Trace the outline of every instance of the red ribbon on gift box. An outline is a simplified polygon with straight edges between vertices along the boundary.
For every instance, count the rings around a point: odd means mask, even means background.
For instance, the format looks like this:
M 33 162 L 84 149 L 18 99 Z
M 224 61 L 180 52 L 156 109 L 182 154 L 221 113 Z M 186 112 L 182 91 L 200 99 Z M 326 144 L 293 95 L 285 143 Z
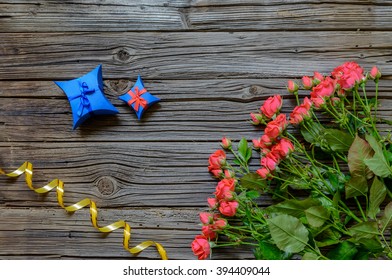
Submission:
M 128 101 L 128 105 L 136 104 L 134 105 L 134 109 L 138 112 L 140 105 L 143 109 L 144 108 L 148 105 L 147 100 L 145 100 L 142 96 L 143 94 L 147 92 L 148 91 L 144 88 L 141 90 L 138 89 L 138 87 L 134 87 L 134 91 L 133 93 L 132 88 L 128 93 L 131 97 L 132 98 Z

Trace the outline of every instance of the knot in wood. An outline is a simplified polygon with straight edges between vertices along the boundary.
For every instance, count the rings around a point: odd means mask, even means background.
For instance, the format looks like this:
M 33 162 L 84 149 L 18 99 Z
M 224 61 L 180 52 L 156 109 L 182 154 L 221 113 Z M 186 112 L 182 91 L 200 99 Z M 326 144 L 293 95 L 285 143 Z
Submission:
M 249 90 L 249 94 L 252 95 L 257 95 L 262 93 L 262 89 L 261 87 L 256 85 L 251 85 L 253 86 L 250 86 Z
M 119 62 L 125 63 L 130 62 L 134 54 L 134 50 L 128 48 L 122 47 L 115 49 L 114 57 L 114 61 L 115 60 Z
M 109 195 L 113 194 L 116 188 L 116 182 L 112 177 L 106 176 L 102 176 L 104 177 L 100 177 L 96 182 L 96 185 L 98 189 L 98 190 L 101 194 L 106 196 Z

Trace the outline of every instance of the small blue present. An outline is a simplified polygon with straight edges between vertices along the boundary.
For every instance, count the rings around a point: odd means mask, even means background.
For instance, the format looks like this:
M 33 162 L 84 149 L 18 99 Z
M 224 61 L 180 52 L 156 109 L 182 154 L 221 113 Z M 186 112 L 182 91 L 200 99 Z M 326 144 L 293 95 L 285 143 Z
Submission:
M 67 96 L 71 106 L 73 117 L 73 129 L 75 129 L 87 119 L 93 115 L 106 115 L 117 114 L 118 110 L 108 101 L 104 95 L 103 90 L 102 70 L 102 66 L 100 65 L 84 76 L 68 81 L 55 81 L 55 84 L 59 86 Z
M 160 101 L 160 99 L 154 96 L 145 89 L 142 79 L 139 75 L 137 80 L 133 87 L 126 93 L 118 97 L 125 102 L 131 107 L 132 107 L 136 114 L 139 120 L 140 120 L 144 112 L 150 107 L 154 104 Z

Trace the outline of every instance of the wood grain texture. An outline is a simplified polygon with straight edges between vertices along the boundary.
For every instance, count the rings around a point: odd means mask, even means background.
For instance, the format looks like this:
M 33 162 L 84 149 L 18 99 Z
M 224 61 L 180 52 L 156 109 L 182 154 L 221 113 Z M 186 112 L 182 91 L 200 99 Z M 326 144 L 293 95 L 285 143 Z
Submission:
M 42 33 L 38 34 L 28 33 L 15 34 L 10 33 L 2 34 L 0 80 L 19 80 L 23 78 L 31 80 L 54 80 L 71 79 L 88 72 L 99 64 L 103 64 L 104 79 L 129 79 L 140 74 L 146 79 L 188 79 L 235 78 L 299 77 L 318 71 L 324 73 L 330 73 L 334 67 L 348 60 L 355 60 L 368 69 L 377 64 L 387 77 L 392 71 L 391 60 L 392 38 L 389 32 L 317 32 L 317 36 L 312 32 L 186 32 L 156 33 L 152 32 L 136 33 Z
M 22 258 L 37 259 L 130 259 L 136 258 L 122 247 L 123 230 L 119 229 L 108 234 L 99 233 L 91 224 L 88 209 L 82 209 L 71 215 L 61 209 L 47 208 L 32 208 L 28 212 L 26 208 L 0 207 L 0 217 L 2 224 L 0 234 L 1 247 L 0 254 L 0 259 L 18 259 Z M 199 223 L 198 218 L 194 214 L 204 209 L 198 208 L 162 208 L 158 209 L 144 208 L 128 208 L 119 210 L 115 209 L 99 209 L 99 224 L 106 225 L 121 219 L 126 220 L 131 227 L 131 237 L 130 246 L 135 246 L 139 243 L 151 239 L 164 245 L 170 259 L 195 259 L 190 249 L 190 242 L 199 232 L 195 229 Z M 233 249 L 229 252 L 225 250 L 215 250 L 216 257 L 222 259 L 228 259 L 239 256 L 243 258 L 252 258 L 251 254 L 243 248 Z M 159 259 L 159 256 L 153 246 L 138 255 L 138 259 Z
M 65 203 L 69 205 L 87 197 L 95 201 L 99 209 L 99 221 L 104 225 L 124 218 L 132 227 L 131 246 L 150 238 L 163 244 L 171 259 L 195 259 L 190 247 L 193 237 L 201 232 L 197 213 L 207 209 L 206 198 L 212 195 L 217 181 L 207 172 L 208 155 L 218 149 L 220 140 L 224 135 L 238 142 L 243 135 L 250 140 L 261 136 L 261 130 L 249 124 L 249 112 L 256 111 L 270 94 L 281 93 L 285 100 L 282 112 L 289 114 L 294 102 L 285 89 L 288 78 L 298 80 L 303 76 L 318 71 L 326 75 L 336 66 L 347 60 L 355 60 L 368 70 L 376 64 L 384 74 L 380 84 L 382 106 L 379 112 L 384 118 L 391 119 L 392 97 L 392 3 L 386 0 L 332 1 L 272 0 L 261 1 L 255 0 L 72 0 L 68 1 L 48 0 L 0 0 L 0 168 L 10 172 L 29 159 L 34 165 L 34 185 L 40 187 L 57 177 L 65 182 Z M 11 179 L 0 176 L 0 259 L 134 259 L 122 246 L 122 230 L 104 236 L 91 226 L 87 208 L 70 215 L 57 205 L 54 191 L 40 196 L 27 188 L 23 178 Z M 67 98 L 52 81 L 72 79 L 88 72 L 102 63 L 106 97 L 121 111 L 118 115 L 93 117 L 76 130 L 72 130 L 72 118 Z M 163 100 L 149 109 L 140 122 L 129 107 L 117 98 L 131 87 L 138 74 L 142 76 L 147 90 Z M 250 248 L 215 249 L 213 259 L 252 259 Z M 152 247 L 136 258 L 155 259 L 159 257 Z M 250 168 L 255 171 L 260 163 L 255 151 Z M 271 205 L 272 199 L 266 196 L 259 203 L 263 206 Z M 374 95 L 374 88 L 369 88 L 368 95 Z
M 119 0 L 97 1 L 69 1 L 65 4 L 61 1 L 52 1 L 4 1 L 0 1 L 0 22 L 3 32 L 53 32 L 98 31 L 102 32 L 144 30 L 159 30 L 163 31 L 184 30 L 353 30 L 391 30 L 390 19 L 392 8 L 389 1 L 333 1 L 287 1 L 191 1 L 187 0 L 177 1 L 129 1 Z

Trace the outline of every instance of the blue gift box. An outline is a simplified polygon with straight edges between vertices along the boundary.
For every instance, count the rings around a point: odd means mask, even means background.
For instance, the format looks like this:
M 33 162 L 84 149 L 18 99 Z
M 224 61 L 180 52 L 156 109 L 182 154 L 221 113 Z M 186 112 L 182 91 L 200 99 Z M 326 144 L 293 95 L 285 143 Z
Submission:
M 139 120 L 140 120 L 144 112 L 150 107 L 154 104 L 160 101 L 160 99 L 154 96 L 145 89 L 142 79 L 139 74 L 136 82 L 132 88 L 126 93 L 120 96 L 119 98 L 128 104 L 135 112 Z
M 108 101 L 104 95 L 103 90 L 102 70 L 102 66 L 100 65 L 84 76 L 68 81 L 55 81 L 55 84 L 61 88 L 66 95 L 70 103 L 73 116 L 73 129 L 75 129 L 87 119 L 93 115 L 106 115 L 117 114 L 118 110 Z

